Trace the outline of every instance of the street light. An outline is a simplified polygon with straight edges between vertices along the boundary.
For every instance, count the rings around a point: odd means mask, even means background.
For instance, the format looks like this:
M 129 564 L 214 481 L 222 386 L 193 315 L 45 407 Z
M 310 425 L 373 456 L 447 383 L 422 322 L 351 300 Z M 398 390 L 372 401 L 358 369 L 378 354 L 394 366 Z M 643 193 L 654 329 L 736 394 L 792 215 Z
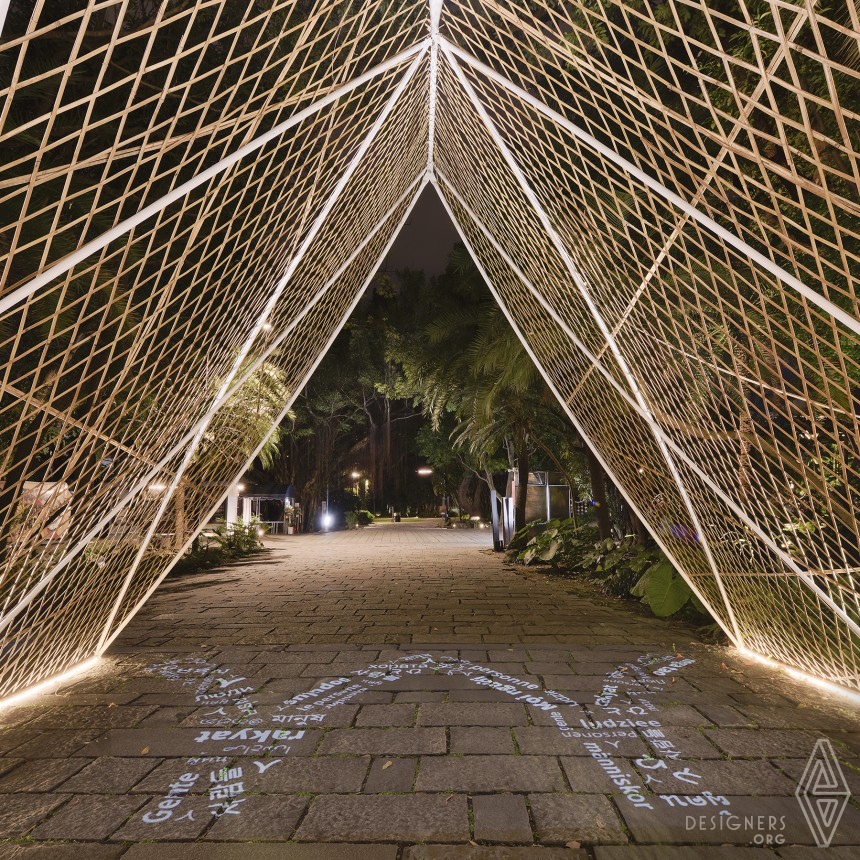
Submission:
M 351 478 L 355 480 L 358 480 L 361 476 L 359 472 L 355 471 L 351 472 Z
M 417 474 L 421 476 L 430 476 L 433 472 L 432 468 L 428 467 L 421 467 L 417 469 Z

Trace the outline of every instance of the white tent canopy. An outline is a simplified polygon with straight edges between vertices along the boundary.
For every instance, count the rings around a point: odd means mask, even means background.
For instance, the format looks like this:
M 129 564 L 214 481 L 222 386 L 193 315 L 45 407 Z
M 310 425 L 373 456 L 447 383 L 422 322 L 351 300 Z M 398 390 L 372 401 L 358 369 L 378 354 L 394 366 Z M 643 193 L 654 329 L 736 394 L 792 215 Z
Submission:
M 81 9 L 63 17 L 40 1 L 15 33 L 11 15 L 0 42 L 3 233 L 0 308 L 3 455 L 0 691 L 7 695 L 102 652 L 147 599 L 222 500 L 222 487 L 238 480 L 291 405 L 363 294 L 423 189 L 432 183 L 505 315 L 562 406 L 642 520 L 735 644 L 846 688 L 860 689 L 858 589 L 858 322 L 860 38 L 856 19 L 833 20 L 812 6 L 759 1 L 751 6 L 675 0 L 657 6 L 613 0 L 572 2 L 299 2 L 143 4 L 81 0 Z M 15 487 L 25 481 L 62 484 L 72 495 L 63 539 L 44 540 L 38 509 L 25 512 Z M 274 375 L 287 381 L 282 411 L 257 428 L 242 421 L 241 405 Z

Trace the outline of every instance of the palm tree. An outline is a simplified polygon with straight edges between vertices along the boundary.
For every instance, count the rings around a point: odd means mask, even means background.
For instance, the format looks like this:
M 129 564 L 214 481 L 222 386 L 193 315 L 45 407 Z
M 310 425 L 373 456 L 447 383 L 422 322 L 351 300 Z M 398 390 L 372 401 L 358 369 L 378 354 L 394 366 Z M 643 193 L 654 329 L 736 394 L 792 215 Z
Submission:
M 500 449 L 507 450 L 511 468 L 517 469 L 516 527 L 524 526 L 529 468 L 534 447 L 540 447 L 562 473 L 568 474 L 551 445 L 544 441 L 546 436 L 570 437 L 574 432 L 497 302 L 487 292 L 482 278 L 465 248 L 458 247 L 452 255 L 450 269 L 456 294 L 451 307 L 441 312 L 426 326 L 424 339 L 412 354 L 419 359 L 405 371 L 413 380 L 418 399 L 437 429 L 444 412 L 454 412 L 458 421 L 451 438 L 457 447 L 464 449 L 488 472 L 486 465 Z M 491 475 L 486 474 L 486 480 L 492 485 Z

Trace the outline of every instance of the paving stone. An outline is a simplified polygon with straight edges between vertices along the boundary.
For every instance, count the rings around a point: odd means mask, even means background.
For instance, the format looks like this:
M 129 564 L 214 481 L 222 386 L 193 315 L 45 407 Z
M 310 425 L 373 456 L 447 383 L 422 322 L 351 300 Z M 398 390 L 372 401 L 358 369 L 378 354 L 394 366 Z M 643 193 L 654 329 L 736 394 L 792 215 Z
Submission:
M 645 767 L 638 768 L 643 778 L 649 773 L 661 782 L 652 782 L 649 787 L 654 792 L 660 794 L 697 795 L 704 789 L 715 794 L 731 795 L 792 795 L 798 784 L 789 779 L 768 761 L 728 760 L 706 760 L 686 761 L 680 760 L 667 762 L 667 769 L 648 771 Z M 691 777 L 684 773 L 685 769 L 702 778 L 696 782 L 690 782 Z M 675 778 L 674 773 L 682 773 L 682 778 Z
M 12 770 L 25 762 L 25 759 L 5 758 L 0 758 L 0 775 L 6 775 Z
M 850 733 L 844 733 L 830 732 L 830 737 L 840 754 L 844 752 L 848 755 L 856 756 L 860 755 L 860 734 L 854 732 Z
M 705 736 L 700 729 L 676 726 L 663 726 L 662 731 L 667 741 L 671 741 L 675 749 L 679 751 L 683 757 L 701 759 L 719 759 L 723 757 L 723 753 L 712 743 L 710 738 Z M 652 743 L 649 737 L 649 745 L 653 747 L 657 756 L 661 755 L 661 748 Z
M 531 794 L 528 799 L 535 821 L 538 839 L 547 843 L 565 843 L 572 841 L 589 844 L 622 844 L 628 842 L 622 823 L 609 800 L 601 795 Z
M 599 816 L 588 804 L 631 812 L 633 806 L 584 747 L 590 741 L 611 752 L 622 773 L 638 779 L 633 759 L 648 752 L 643 738 L 585 728 L 582 708 L 561 706 L 555 711 L 577 736 L 565 738 L 550 715 L 458 676 L 425 672 L 372 688 L 326 714 L 326 735 L 309 729 L 287 756 L 254 759 L 246 742 L 196 743 L 197 734 L 219 727 L 178 727 L 183 720 L 211 720 L 190 688 L 147 669 L 170 660 L 198 657 L 249 679 L 261 729 L 274 728 L 278 704 L 349 666 L 363 667 L 416 654 L 458 656 L 535 683 L 546 682 L 585 706 L 594 720 L 613 718 L 593 706 L 610 672 L 647 654 L 683 654 L 697 659 L 676 683 L 655 684 L 642 697 L 658 709 L 652 716 L 684 755 L 672 769 L 687 767 L 701 776 L 702 790 L 730 795 L 735 809 L 753 809 L 755 791 L 783 804 L 794 825 L 805 825 L 791 793 L 817 736 L 828 732 L 846 761 L 860 762 L 860 723 L 831 706 L 811 706 L 810 692 L 769 669 L 749 666 L 721 646 L 693 646 L 689 633 L 671 623 L 645 617 L 637 607 L 595 598 L 592 587 L 506 566 L 498 554 L 477 551 L 489 538 L 464 530 L 372 528 L 363 531 L 278 540 L 263 564 L 249 559 L 231 573 L 167 580 L 120 637 L 98 672 L 0 715 L 0 783 L 30 774 L 22 789 L 3 797 L 10 841 L 0 851 L 24 848 L 22 832 L 60 822 L 71 792 L 93 804 L 118 796 L 143 804 L 112 836 L 109 852 L 140 839 L 126 854 L 132 860 L 228 860 L 354 858 L 394 860 L 400 844 L 404 860 L 419 858 L 553 858 L 586 856 L 563 847 L 470 846 L 464 803 L 471 802 L 480 839 L 483 802 L 521 804 L 521 796 L 497 793 L 518 778 L 545 779 L 546 770 L 528 771 L 536 758 L 552 761 L 552 780 L 531 791 L 532 810 L 543 810 L 544 840 L 575 834 L 577 842 L 608 837 L 581 832 Z M 690 802 L 687 783 L 668 774 L 646 794 L 658 843 L 618 847 L 617 858 L 674 860 L 669 841 L 684 843 L 675 860 L 753 857 L 724 834 L 709 848 L 694 846 L 666 800 Z M 242 814 L 212 818 L 209 771 L 227 766 L 243 768 Z M 176 812 L 159 823 L 142 822 L 190 767 L 201 775 Z M 305 792 L 316 792 L 318 841 L 288 842 Z M 97 858 L 95 842 L 51 843 L 37 848 L 55 849 L 71 860 Z M 412 795 L 419 754 L 423 776 L 462 786 Z M 331 802 L 338 808 L 339 832 L 330 833 L 325 810 Z M 568 804 L 552 822 L 548 802 Z M 819 856 L 848 860 L 845 851 L 834 848 Z M 445 844 L 406 847 L 418 838 Z M 628 677 L 620 690 L 641 692 Z M 599 844 L 595 860 L 612 858 Z M 739 671 L 727 678 L 722 661 Z M 810 847 L 790 860 L 808 860 Z M 858 776 L 845 764 L 852 788 Z M 450 817 L 436 833 L 438 815 Z M 209 756 L 224 761 L 188 763 Z
M 712 723 L 696 709 L 689 705 L 676 703 L 671 705 L 660 705 L 657 712 L 649 715 L 643 719 L 659 721 L 661 725 L 672 727 L 693 727 L 708 726 Z M 612 713 L 600 708 L 589 705 L 589 710 L 595 720 L 603 720 L 612 717 Z
M 677 846 L 662 845 L 658 846 L 595 846 L 595 860 L 774 860 L 774 855 L 770 850 L 759 847 L 748 847 L 726 846 L 722 847 L 706 846 Z
M 140 722 L 156 710 L 154 705 L 145 706 L 123 705 L 115 707 L 108 705 L 94 705 L 92 706 L 67 706 L 51 708 L 48 712 L 28 723 L 28 727 L 41 730 L 59 728 L 89 728 L 100 729 L 112 727 L 130 727 Z
M 147 759 L 123 758 L 101 758 L 93 761 L 62 784 L 62 792 L 97 794 L 115 794 L 127 792 L 143 778 L 157 763 Z
M 0 838 L 16 837 L 22 835 L 68 799 L 68 795 L 50 794 L 19 794 L 4 797 L 3 802 L 0 806 Z
M 606 745 L 608 732 L 594 731 L 571 732 L 580 736 L 567 738 L 555 727 L 534 726 L 536 727 L 518 727 L 513 730 L 521 753 L 529 755 L 551 754 L 566 755 L 587 755 L 591 754 L 583 747 L 584 742 L 594 741 Z M 648 755 L 648 751 L 643 740 L 630 731 L 615 733 L 608 739 L 617 744 L 614 750 L 615 755 L 632 757 Z
M 14 707 L 6 707 L 0 711 L 0 727 L 16 726 L 21 727 L 26 726 L 31 727 L 34 722 L 38 720 L 52 709 L 47 696 L 39 696 L 37 700 L 27 704 Z
M 353 757 L 343 757 L 283 758 L 279 764 L 273 765 L 249 784 L 255 790 L 270 792 L 308 792 L 317 793 L 340 792 L 354 792 L 360 790 L 370 762 L 369 756 L 364 755 Z M 246 765 L 244 771 L 253 774 L 254 768 Z
M 89 759 L 77 758 L 68 759 L 35 759 L 25 762 L 0 778 L 0 793 L 4 794 L 19 792 L 46 792 L 51 791 L 61 784 L 69 777 L 79 771 L 89 763 Z
M 555 712 L 547 711 L 534 706 L 527 706 L 530 720 L 530 724 L 538 726 L 549 726 L 556 727 L 557 723 L 553 715 L 556 711 L 569 726 L 583 727 L 579 720 L 586 720 L 586 725 L 589 718 L 582 706 L 559 704 Z M 548 701 L 553 701 L 551 697 L 546 696 Z
M 416 708 L 411 704 L 369 704 L 362 707 L 354 724 L 359 727 L 387 727 L 398 726 L 402 727 L 414 725 Z
M 273 663 L 271 664 L 261 664 L 259 669 L 254 674 L 254 679 L 266 681 L 276 679 L 297 679 L 302 677 L 311 664 L 318 666 L 322 664 L 292 663 Z
M 345 754 L 398 755 L 446 753 L 446 739 L 444 729 L 438 728 L 376 728 L 374 729 L 336 729 L 326 734 L 320 749 L 320 754 Z
M 683 798 L 679 799 L 688 805 L 679 806 L 677 800 L 669 798 L 672 805 L 658 797 L 654 810 L 636 808 L 630 803 L 619 806 L 625 822 L 637 842 L 654 843 L 690 842 L 747 845 L 770 838 L 772 844 L 814 845 L 813 836 L 799 809 L 796 797 L 736 797 L 728 796 L 729 806 L 709 804 L 702 806 L 692 806 Z M 860 811 L 849 805 L 846 809 L 834 836 L 833 845 L 860 845 Z
M 425 691 L 417 690 L 415 691 L 406 691 L 395 693 L 394 700 L 395 703 L 413 703 L 436 702 L 442 702 L 446 697 L 446 691 Z M 455 693 L 461 691 L 452 691 Z
M 208 795 L 184 795 L 176 807 L 165 809 L 160 806 L 167 794 L 152 798 L 136 811 L 124 825 L 112 835 L 112 840 L 130 842 L 160 840 L 165 841 L 176 839 L 191 840 L 199 836 L 210 823 L 213 817 L 210 807 L 213 803 Z
M 32 832 L 33 837 L 39 839 L 87 840 L 103 840 L 116 830 L 143 802 L 143 798 L 136 796 L 117 796 L 79 795 L 74 797 L 66 804 Z
M 561 756 L 559 761 L 570 785 L 571 790 L 576 793 L 592 793 L 599 792 L 605 794 L 621 793 L 620 787 L 613 781 L 602 767 L 591 757 L 575 757 Z M 628 779 L 642 789 L 642 793 L 650 792 L 642 778 L 637 773 L 632 760 L 623 758 L 615 758 L 614 762 L 621 772 L 621 776 Z
M 470 680 L 460 675 L 412 675 L 404 674 L 398 681 L 386 683 L 386 689 L 397 692 L 408 691 L 443 691 L 472 689 L 474 686 Z
M 714 701 L 712 696 L 707 698 L 711 701 L 695 701 L 695 708 L 702 713 L 709 722 L 717 726 L 727 728 L 748 726 L 751 722 L 749 718 L 739 710 L 731 705 Z
M 548 756 L 536 756 L 469 755 L 460 757 L 425 757 L 421 759 L 416 786 L 416 791 L 454 791 L 477 792 L 500 791 L 559 791 L 564 789 L 564 781 L 556 759 Z
M 312 803 L 295 836 L 298 841 L 362 841 L 395 840 L 403 842 L 466 842 L 469 838 L 469 824 L 466 799 L 463 795 L 447 799 L 439 795 L 410 795 L 329 795 L 315 798 Z
M 418 759 L 414 757 L 380 757 L 373 759 L 363 791 L 365 793 L 400 792 L 410 792 L 413 785 Z
M 172 843 L 133 845 L 123 856 L 123 860 L 396 860 L 398 849 L 396 845 L 372 844 L 263 844 L 255 843 L 239 844 L 197 843 L 178 842 Z
M 449 703 L 472 703 L 481 702 L 511 704 L 511 698 L 509 694 L 495 690 L 473 687 L 460 690 L 452 690 L 448 692 L 447 699 Z
M 524 798 L 520 795 L 502 794 L 504 795 L 476 795 L 472 797 L 472 807 L 474 819 L 474 835 L 476 840 L 492 842 L 529 843 L 533 841 L 528 812 Z
M 531 674 L 546 675 L 557 675 L 578 674 L 577 670 L 572 663 L 559 661 L 553 662 L 543 660 L 539 661 L 530 661 L 524 664 L 525 671 Z M 599 674 L 596 672 L 588 672 L 585 674 Z
M 814 732 L 827 731 L 844 731 L 851 726 L 845 716 L 831 715 L 816 708 L 804 707 L 783 708 L 759 705 L 745 705 L 741 709 L 751 722 L 760 727 L 771 728 L 806 729 Z M 860 724 L 855 720 L 854 730 L 860 729 Z
M 807 757 L 812 753 L 817 737 L 808 732 L 789 730 L 731 729 L 710 729 L 705 731 L 706 737 L 725 753 L 737 757 L 759 758 L 764 757 Z
M 808 758 L 797 759 L 782 758 L 773 760 L 773 765 L 785 774 L 786 779 L 792 784 L 792 793 L 796 788 L 808 764 Z M 857 769 L 858 761 L 852 758 L 853 767 L 844 759 L 841 764 L 842 773 L 854 798 L 860 797 L 860 773 Z M 771 792 L 778 795 L 784 792 Z
M 516 752 L 510 729 L 506 728 L 493 728 L 453 726 L 450 730 L 450 752 L 454 754 L 469 754 L 510 755 Z
M 212 771 L 230 762 L 230 757 L 220 757 L 219 761 L 199 762 L 185 758 L 177 759 L 168 759 L 163 761 L 150 759 L 130 759 L 147 765 L 148 772 L 140 781 L 133 785 L 131 790 L 136 793 L 159 795 L 167 793 L 174 782 L 181 781 L 189 785 L 188 794 L 202 794 L 208 792 L 208 782 L 204 777 Z M 179 780 L 182 775 L 191 773 L 197 775 L 196 779 Z
M 84 751 L 91 741 L 103 734 L 103 729 L 88 729 L 84 730 L 52 730 L 39 733 L 13 750 L 18 758 L 66 758 L 75 754 L 87 756 L 92 754 L 88 751 Z
M 289 839 L 308 803 L 305 797 L 264 796 L 255 795 L 245 797 L 239 808 L 240 814 L 223 814 L 206 833 L 206 839 L 221 840 L 285 840 Z
M 488 649 L 487 654 L 487 659 L 493 663 L 500 662 L 523 662 L 530 659 L 528 651 L 524 648 L 513 647 L 504 649 Z
M 125 845 L 104 845 L 89 843 L 82 849 L 82 845 L 72 844 L 50 843 L 39 845 L 16 845 L 8 844 L 0 845 L 0 860 L 116 860 L 127 850 Z
M 221 727 L 213 727 L 209 729 L 110 729 L 107 734 L 79 750 L 87 756 L 145 756 L 160 757 L 183 756 L 215 756 L 238 752 L 240 747 L 249 745 L 254 740 L 244 740 L 240 737 L 222 737 L 227 730 Z M 265 746 L 290 746 L 289 755 L 308 755 L 313 752 L 322 734 L 319 730 L 290 730 L 292 737 L 276 740 L 270 737 L 265 741 Z M 234 727 L 229 730 L 232 736 L 240 730 Z
M 418 725 L 431 726 L 453 726 L 457 725 L 478 726 L 524 726 L 528 724 L 527 714 L 524 706 L 516 703 L 486 705 L 457 703 L 459 704 L 421 704 L 418 710 Z
M 202 729 L 221 730 L 233 729 L 235 731 L 242 728 L 239 712 L 228 710 L 226 717 L 219 714 L 213 717 L 212 706 L 205 706 L 195 710 L 184 719 L 181 728 L 193 727 Z M 356 704 L 345 704 L 325 712 L 324 727 L 343 727 L 351 725 L 360 708 Z M 279 706 L 259 703 L 255 709 L 255 719 L 261 721 L 259 725 L 286 730 L 295 730 L 303 727 L 287 725 L 279 725 L 274 717 L 280 714 Z M 279 701 L 284 698 L 280 695 Z
M 196 709 L 192 706 L 158 706 L 156 710 L 140 722 L 139 727 L 143 728 L 160 727 L 175 727 L 180 725 Z
M 797 846 L 780 846 L 778 850 L 781 860 L 857 860 L 858 851 L 856 846 L 848 847 L 842 847 L 830 845 L 827 849 Z
M 573 850 L 566 848 L 558 848 L 535 846 L 517 846 L 439 845 L 408 846 L 403 852 L 403 860 L 589 860 L 586 850 Z

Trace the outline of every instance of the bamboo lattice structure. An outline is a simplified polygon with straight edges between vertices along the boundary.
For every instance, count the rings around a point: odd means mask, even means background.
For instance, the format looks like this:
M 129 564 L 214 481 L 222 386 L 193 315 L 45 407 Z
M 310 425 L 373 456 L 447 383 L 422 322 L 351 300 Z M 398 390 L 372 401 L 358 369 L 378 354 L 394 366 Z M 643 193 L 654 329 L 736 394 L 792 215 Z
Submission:
M 12 5 L 0 38 L 0 397 L 0 547 L 0 695 L 8 695 L 103 651 L 156 588 L 276 427 L 362 295 L 424 186 L 433 183 L 507 317 L 573 422 L 685 578 L 736 644 L 847 688 L 860 689 L 858 358 L 860 354 L 860 19 L 853 0 L 664 0 L 309 2 L 234 3 L 229 0 L 40 0 Z

